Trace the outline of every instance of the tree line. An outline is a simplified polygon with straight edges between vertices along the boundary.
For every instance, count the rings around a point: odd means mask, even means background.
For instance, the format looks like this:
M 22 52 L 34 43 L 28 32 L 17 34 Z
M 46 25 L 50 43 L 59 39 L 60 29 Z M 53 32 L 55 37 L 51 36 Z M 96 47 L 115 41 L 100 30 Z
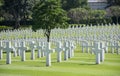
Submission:
M 58 4 L 62 10 L 63 9 L 66 13 L 68 18 L 69 18 L 68 23 L 75 24 L 84 24 L 84 23 L 88 24 L 107 23 L 112 22 L 111 18 L 115 18 L 115 21 L 119 22 L 120 12 L 119 14 L 120 10 L 120 0 L 107 0 L 108 4 L 109 4 L 107 8 L 106 6 L 106 10 L 91 10 L 89 6 L 88 5 L 88 0 L 58 0 L 57 1 L 56 0 L 51 0 L 56 2 L 59 1 L 59 4 Z M 32 25 L 33 21 L 33 17 L 35 17 L 34 15 L 34 11 L 35 9 L 36 11 L 36 7 L 38 11 L 39 10 L 46 10 L 46 12 L 49 12 L 49 7 L 48 10 L 46 7 L 50 6 L 49 5 L 39 9 L 38 6 L 41 6 L 40 4 L 38 5 L 38 3 L 44 2 L 48 0 L 0 0 L 0 21 L 7 21 L 13 24 L 10 25 L 13 26 L 14 29 L 16 29 L 20 27 L 22 20 L 23 22 L 27 21 L 26 22 L 28 21 L 31 22 Z M 41 15 L 45 12 L 41 13 L 40 11 L 39 15 Z

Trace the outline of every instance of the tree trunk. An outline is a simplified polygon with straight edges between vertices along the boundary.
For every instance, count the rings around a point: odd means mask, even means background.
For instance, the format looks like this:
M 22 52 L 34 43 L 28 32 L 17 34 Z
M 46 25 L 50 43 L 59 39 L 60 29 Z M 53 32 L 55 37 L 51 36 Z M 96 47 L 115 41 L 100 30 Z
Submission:
M 118 18 L 120 18 L 116 16 L 117 22 L 118 25 Z
M 47 36 L 47 42 L 51 41 L 50 40 L 50 36 Z
M 46 32 L 47 40 L 48 43 L 50 40 L 50 36 L 51 30 L 48 29 Z
M 20 19 L 18 15 L 15 19 L 15 22 L 14 29 L 18 29 L 20 26 Z

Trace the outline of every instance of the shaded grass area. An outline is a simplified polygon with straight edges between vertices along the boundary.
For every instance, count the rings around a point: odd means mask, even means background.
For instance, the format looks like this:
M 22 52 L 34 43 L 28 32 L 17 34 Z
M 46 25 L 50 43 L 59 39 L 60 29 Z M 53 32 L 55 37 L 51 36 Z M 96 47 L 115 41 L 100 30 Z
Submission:
M 26 57 L 27 57 L 25 62 L 21 62 L 21 61 L 20 57 L 13 57 L 12 55 L 12 64 L 9 65 L 5 64 L 6 59 L 4 58 L 6 57 L 5 53 L 2 60 L 0 60 L 0 76 L 120 76 L 120 55 L 112 54 L 111 53 L 105 54 L 105 62 L 101 63 L 100 65 L 96 65 L 95 62 L 95 55 L 90 54 L 86 53 L 82 53 L 78 51 L 76 51 L 75 54 L 75 56 L 67 61 L 64 61 L 62 56 L 62 62 L 60 63 L 57 62 L 56 55 L 57 57 L 56 53 L 51 54 L 52 58 L 52 66 L 50 67 L 46 67 L 45 64 L 46 64 L 45 61 L 45 57 L 41 58 L 37 58 L 37 52 L 36 55 L 36 59 L 34 60 L 30 60 L 30 53 L 28 52 L 26 53 Z

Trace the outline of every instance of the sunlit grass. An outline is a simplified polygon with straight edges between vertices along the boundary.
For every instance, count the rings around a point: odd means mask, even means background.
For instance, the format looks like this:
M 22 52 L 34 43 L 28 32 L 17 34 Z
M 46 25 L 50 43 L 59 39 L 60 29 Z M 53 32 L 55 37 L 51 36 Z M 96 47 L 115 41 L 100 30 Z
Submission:
M 95 62 L 95 55 L 90 54 L 86 53 L 81 53 L 78 49 L 75 53 L 75 56 L 67 61 L 64 61 L 62 57 L 62 62 L 60 63 L 57 62 L 56 57 L 56 53 L 51 54 L 52 58 L 52 66 L 50 67 L 46 67 L 45 64 L 45 57 L 41 58 L 37 58 L 37 51 L 36 54 L 36 59 L 34 60 L 30 60 L 30 54 L 28 51 L 26 54 L 26 60 L 25 62 L 21 62 L 21 58 L 19 57 L 13 57 L 13 54 L 12 57 L 12 64 L 9 65 L 5 64 L 6 58 L 5 60 L 6 55 L 4 53 L 4 56 L 2 60 L 0 60 L 0 76 L 119 76 L 120 74 L 120 55 L 108 53 L 109 54 L 105 54 L 105 61 L 99 65 L 96 65 Z

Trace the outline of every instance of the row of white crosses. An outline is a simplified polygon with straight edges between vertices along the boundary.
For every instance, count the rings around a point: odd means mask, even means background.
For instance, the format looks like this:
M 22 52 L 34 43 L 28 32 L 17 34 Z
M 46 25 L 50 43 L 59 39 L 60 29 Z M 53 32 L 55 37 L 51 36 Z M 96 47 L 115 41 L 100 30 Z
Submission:
M 54 31 L 50 34 L 52 35 L 51 38 L 55 37 L 59 38 L 60 37 L 68 38 L 69 37 L 75 37 L 73 38 L 77 37 L 81 38 L 82 36 L 82 39 L 92 38 L 94 36 L 96 36 L 96 37 L 97 39 L 98 35 L 97 36 L 95 34 L 95 33 L 99 34 L 98 33 L 102 35 L 100 36 L 107 36 L 107 37 L 110 36 L 114 36 L 114 32 L 115 33 L 118 34 L 119 30 L 117 33 L 113 31 L 115 30 L 116 32 L 117 30 L 117 26 L 115 26 L 116 28 L 116 30 L 115 29 L 111 30 L 110 25 L 109 27 L 105 26 L 107 27 L 103 27 L 100 29 L 97 27 L 90 27 L 76 28 L 69 28 L 65 30 L 63 29 L 58 29 L 52 30 Z M 34 33 L 32 33 L 32 31 L 30 29 L 28 30 L 23 31 L 25 30 L 20 31 L 22 30 L 18 31 L 21 33 L 14 34 L 14 30 L 13 33 L 11 30 L 10 33 L 12 32 L 12 34 L 7 33 L 9 34 L 6 33 L 6 34 L 3 34 L 3 36 L 0 37 L 4 37 L 4 35 L 5 35 L 5 38 L 0 38 L 3 39 L 7 38 L 10 39 L 11 37 L 15 37 L 20 38 L 18 37 L 23 38 L 28 38 L 26 39 L 31 38 L 35 38 L 37 36 L 44 37 L 42 35 L 38 35 L 44 33 L 40 30 L 36 33 L 38 34 Z M 108 35 L 112 33 L 113 33 L 112 35 Z M 22 32 L 24 35 L 21 35 Z M 102 31 L 104 30 L 108 30 L 106 31 Z M 15 36 L 18 35 L 20 36 Z M 105 37 L 103 38 L 104 40 Z M 101 30 L 102 28 L 103 30 Z
M 64 60 L 67 60 L 73 56 L 74 56 L 73 48 L 75 48 L 71 41 L 69 40 L 75 41 L 77 43 L 85 43 L 84 47 L 88 48 L 89 47 L 92 49 L 93 48 L 99 51 L 100 50 L 104 48 L 101 48 L 99 50 L 99 46 L 95 48 L 95 47 L 94 43 L 93 45 L 91 44 L 95 42 L 93 41 L 98 41 L 98 45 L 99 45 L 99 41 L 104 41 L 104 43 L 108 43 L 106 42 L 111 41 L 111 43 L 116 42 L 112 45 L 110 45 L 110 47 L 115 48 L 118 50 L 119 50 L 120 46 L 119 45 L 119 40 L 120 40 L 119 36 L 120 31 L 119 30 L 119 26 L 117 25 L 113 25 L 115 26 L 103 26 L 100 28 L 96 26 L 84 27 L 75 28 L 61 29 L 56 29 L 52 30 L 51 35 L 51 42 L 55 40 L 57 41 L 56 47 L 55 50 L 58 49 L 57 61 L 60 62 L 61 62 L 61 50 L 64 50 Z M 35 59 L 35 55 L 34 55 L 36 47 L 39 51 L 38 52 L 38 57 L 42 56 L 46 56 L 46 65 L 49 66 L 51 65 L 51 58 L 50 54 L 54 51 L 49 51 L 53 49 L 50 48 L 50 42 L 49 44 L 45 42 L 38 42 L 35 40 L 43 38 L 44 40 L 40 40 L 43 41 L 45 40 L 45 37 L 43 36 L 43 32 L 40 30 L 39 30 L 35 33 L 30 29 L 26 29 L 28 30 L 21 30 L 9 31 L 9 33 L 8 33 L 4 31 L 0 34 L 1 35 L 0 38 L 2 41 L 6 40 L 10 41 L 13 40 L 17 40 L 21 39 L 22 43 L 20 41 L 20 45 L 12 47 L 11 46 L 11 41 L 9 44 L 9 42 L 5 44 L 7 49 L 10 49 L 14 51 L 14 48 L 16 48 L 21 51 L 22 49 L 21 56 L 21 60 L 24 61 L 25 61 L 25 48 L 26 50 L 28 46 L 30 46 L 31 54 L 31 59 L 33 60 Z M 96 53 L 98 53 L 94 51 L 97 57 L 96 58 L 97 63 L 99 64 L 98 58 L 99 58 Z M 2 47 L 0 46 L 1 47 L 0 50 L 6 50 L 5 47 Z M 104 49 L 106 49 L 108 45 L 106 45 L 105 44 Z M 7 61 L 8 59 L 7 63 L 11 63 L 10 62 L 8 57 Z M 39 49 L 41 49 L 44 51 L 42 52 L 41 50 L 41 55 Z M 37 43 L 37 45 L 43 45 L 41 46 L 36 46 L 36 41 Z M 27 40 L 29 42 L 23 42 Z M 89 41 L 91 43 L 89 46 Z M 30 44 L 26 46 L 25 44 Z M 10 55 L 8 54 L 7 56 L 9 57 Z M 10 47 L 6 46 L 9 45 L 10 45 Z M 20 54 L 20 52 L 18 51 L 19 53 L 17 54 Z M 119 51 L 117 51 L 118 52 L 119 54 Z M 111 34 L 112 32 L 112 36 Z M 102 45 L 104 45 L 103 43 Z M 59 44 L 59 48 L 58 46 Z M 103 57 L 102 55 L 101 57 Z M 22 33 L 24 34 L 21 34 Z
M 56 48 L 54 49 L 51 49 L 51 43 L 49 42 L 50 43 L 46 42 L 38 42 L 38 44 L 35 44 L 35 41 L 30 41 L 29 44 L 29 48 L 31 51 L 31 60 L 34 60 L 35 58 L 35 51 L 37 48 L 38 52 L 38 57 L 45 56 L 46 56 L 46 66 L 51 66 L 51 53 L 55 52 L 53 51 L 55 50 L 57 53 L 57 62 L 61 62 L 61 52 L 64 51 L 65 57 L 64 55 L 64 60 L 68 60 L 68 58 L 70 58 L 74 56 L 74 51 L 73 53 L 74 48 L 74 44 L 73 46 L 72 43 L 70 41 L 66 42 L 64 42 L 64 46 L 62 46 L 62 42 L 60 42 L 60 41 L 56 43 Z M 7 41 L 3 43 L 5 43 L 5 47 L 1 45 L 3 44 L 1 40 L 0 46 L 1 50 L 0 48 L 0 57 L 2 60 L 2 50 L 3 50 L 5 51 L 7 55 L 5 56 L 7 56 L 6 59 L 6 64 L 11 64 L 11 52 L 15 50 L 13 50 L 14 48 L 12 45 L 11 41 Z M 26 42 L 24 41 L 20 41 L 19 44 L 21 45 L 15 46 L 18 48 L 16 49 L 20 51 L 21 61 L 25 61 L 26 60 L 25 51 L 28 50 L 27 45 L 26 47 Z
M 93 40 L 94 38 L 95 37 L 100 40 L 102 39 L 103 40 L 112 40 L 110 39 L 114 40 L 118 39 L 119 33 L 120 33 L 119 28 L 120 28 L 119 25 L 107 25 L 105 26 L 93 26 L 79 27 L 78 29 L 77 25 L 74 29 L 74 27 L 72 28 L 69 27 L 68 29 L 63 29 L 57 28 L 52 30 L 51 33 L 51 38 L 55 38 L 58 39 L 63 37 L 66 38 L 72 38 L 70 37 L 74 38 L 79 39 L 79 38 L 84 40 L 91 39 Z M 12 31 L 10 30 L 6 31 L 2 31 L 0 34 L 0 39 L 3 40 L 9 40 L 24 39 L 28 39 L 35 38 L 33 39 L 38 38 L 45 38 L 42 30 L 41 29 L 36 32 L 32 32 L 32 30 L 30 29 L 27 29 L 23 30 L 16 30 Z

